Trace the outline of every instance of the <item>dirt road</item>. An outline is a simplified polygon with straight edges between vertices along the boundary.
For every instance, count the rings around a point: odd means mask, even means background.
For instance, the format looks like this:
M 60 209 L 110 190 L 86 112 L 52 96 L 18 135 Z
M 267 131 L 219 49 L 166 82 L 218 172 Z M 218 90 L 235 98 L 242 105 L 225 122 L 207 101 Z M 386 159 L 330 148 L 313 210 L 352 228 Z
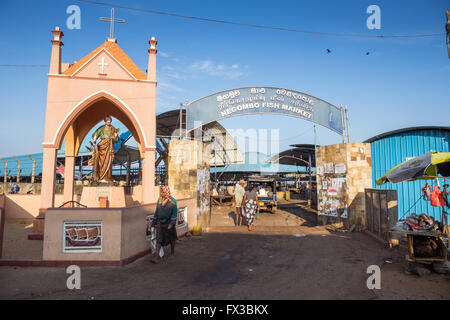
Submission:
M 66 286 L 67 275 L 64 268 L 40 268 L 0 267 L 0 299 L 193 299 L 197 300 L 208 299 L 450 299 L 450 277 L 435 273 L 422 277 L 405 273 L 405 252 L 398 249 L 386 249 L 369 237 L 361 233 L 350 233 L 333 231 L 328 226 L 314 226 L 313 217 L 305 212 L 296 211 L 294 218 L 291 209 L 282 210 L 277 219 L 289 219 L 289 223 L 273 227 L 266 225 L 267 219 L 275 218 L 262 215 L 256 222 L 255 231 L 249 232 L 243 227 L 234 227 L 226 217 L 232 220 L 233 216 L 229 208 L 221 211 L 216 209 L 216 221 L 222 221 L 201 236 L 185 238 L 177 243 L 176 255 L 167 257 L 158 265 L 150 264 L 149 255 L 125 267 L 81 268 L 81 290 L 69 290 Z M 371 265 L 381 266 L 381 290 L 368 290 L 366 283 L 368 276 L 366 268 Z

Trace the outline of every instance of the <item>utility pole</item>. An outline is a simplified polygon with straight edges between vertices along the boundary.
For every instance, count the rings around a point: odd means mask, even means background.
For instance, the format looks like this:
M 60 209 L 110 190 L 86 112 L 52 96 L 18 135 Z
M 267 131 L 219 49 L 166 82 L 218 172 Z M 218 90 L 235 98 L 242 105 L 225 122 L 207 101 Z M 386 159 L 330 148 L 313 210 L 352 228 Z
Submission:
M 350 143 L 349 134 L 349 125 L 348 112 L 348 108 L 346 104 L 345 108 L 346 124 L 347 140 L 348 143 Z
M 185 119 L 185 124 L 186 136 L 186 140 L 188 137 L 188 109 L 189 101 L 187 98 L 185 101 L 185 108 L 186 112 Z
M 308 152 L 308 160 L 309 166 L 308 164 L 309 182 L 309 190 L 308 203 L 308 207 L 311 207 L 312 197 L 312 170 L 311 172 L 312 162 L 311 152 Z
M 449 59 L 450 57 L 450 10 L 447 10 L 446 13 L 447 22 L 446 25 L 446 40 L 448 52 Z
M 317 169 L 317 149 L 316 130 L 316 126 L 314 123 L 314 158 L 315 164 L 316 186 L 316 192 L 317 194 L 318 187 L 317 182 L 318 184 Z M 311 186 L 311 194 L 312 192 L 312 184 Z M 317 196 L 316 198 L 316 202 L 318 202 Z
M 211 137 L 213 138 L 214 148 L 214 176 L 215 186 L 217 189 L 217 174 L 216 167 L 217 169 L 216 158 L 216 138 L 215 136 Z
M 180 111 L 179 115 L 180 119 L 179 126 L 179 137 L 181 141 L 182 138 L 182 109 L 183 105 L 181 101 L 180 104 Z
M 341 117 L 342 129 L 342 142 L 344 145 L 345 141 L 345 125 L 344 114 L 344 110 L 342 104 L 340 106 Z

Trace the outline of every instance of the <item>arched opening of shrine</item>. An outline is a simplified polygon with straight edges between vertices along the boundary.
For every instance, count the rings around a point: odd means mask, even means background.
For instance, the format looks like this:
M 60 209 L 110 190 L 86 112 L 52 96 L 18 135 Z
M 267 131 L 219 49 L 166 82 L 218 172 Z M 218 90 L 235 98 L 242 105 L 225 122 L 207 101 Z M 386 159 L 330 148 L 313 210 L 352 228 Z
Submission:
M 122 101 L 109 93 L 102 91 L 81 102 L 74 108 L 72 113 L 67 116 L 56 135 L 56 139 L 55 143 L 60 149 L 63 139 L 65 140 L 65 152 L 66 156 L 77 156 L 81 145 L 87 134 L 94 126 L 103 120 L 106 115 L 116 118 L 128 128 L 135 139 L 141 154 L 143 154 L 141 143 L 145 139 L 142 128 L 138 120 L 133 113 L 130 107 Z
M 114 118 L 121 122 L 131 133 L 135 140 L 140 152 L 142 159 L 144 156 L 141 146 L 144 139 L 142 128 L 139 122 L 128 105 L 110 93 L 102 91 L 92 95 L 78 103 L 67 116 L 55 134 L 55 144 L 57 149 L 61 148 L 64 140 L 65 161 L 64 182 L 64 202 L 71 206 L 71 203 L 74 199 L 74 186 L 75 160 L 85 139 L 90 139 L 87 135 L 97 124 L 101 125 L 106 115 Z

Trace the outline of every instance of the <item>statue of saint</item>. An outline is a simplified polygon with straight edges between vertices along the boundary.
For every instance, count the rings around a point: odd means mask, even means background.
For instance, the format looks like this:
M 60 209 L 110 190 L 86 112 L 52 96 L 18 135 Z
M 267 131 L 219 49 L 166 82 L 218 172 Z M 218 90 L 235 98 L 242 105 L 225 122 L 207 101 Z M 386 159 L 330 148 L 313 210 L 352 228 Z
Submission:
M 93 182 L 113 182 L 112 175 L 112 169 L 114 158 L 114 143 L 118 141 L 119 139 L 118 133 L 119 129 L 117 129 L 111 125 L 112 118 L 109 116 L 104 117 L 105 125 L 98 128 L 92 136 L 93 140 L 92 144 L 93 146 L 92 156 L 88 164 L 93 166 Z M 97 145 L 97 139 L 101 139 Z

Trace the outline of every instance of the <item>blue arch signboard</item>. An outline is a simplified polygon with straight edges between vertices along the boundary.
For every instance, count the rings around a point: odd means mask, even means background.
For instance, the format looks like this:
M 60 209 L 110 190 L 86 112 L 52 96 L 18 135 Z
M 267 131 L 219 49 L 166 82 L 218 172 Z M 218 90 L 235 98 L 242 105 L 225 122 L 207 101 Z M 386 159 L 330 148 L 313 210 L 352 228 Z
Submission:
M 328 102 L 313 96 L 294 90 L 272 87 L 242 87 L 218 92 L 194 101 L 187 105 L 187 127 L 188 131 L 210 122 L 224 119 L 236 116 L 256 114 L 275 114 L 296 117 L 316 123 L 325 127 L 343 136 L 343 110 Z

